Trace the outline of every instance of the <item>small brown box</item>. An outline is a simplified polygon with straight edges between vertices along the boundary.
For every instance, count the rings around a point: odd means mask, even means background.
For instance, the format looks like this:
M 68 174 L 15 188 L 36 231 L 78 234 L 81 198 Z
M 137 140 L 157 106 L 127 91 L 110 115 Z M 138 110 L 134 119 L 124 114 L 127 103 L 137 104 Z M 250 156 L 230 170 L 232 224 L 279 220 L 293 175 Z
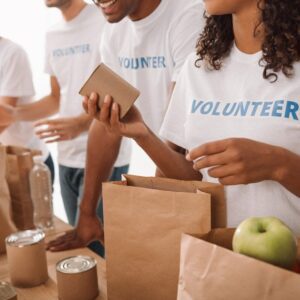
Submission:
M 93 72 L 78 93 L 83 96 L 89 96 L 93 92 L 95 92 L 100 96 L 98 104 L 100 109 L 106 95 L 112 96 L 114 102 L 118 103 L 120 106 L 120 118 L 123 118 L 140 94 L 138 90 L 104 64 L 102 62 Z

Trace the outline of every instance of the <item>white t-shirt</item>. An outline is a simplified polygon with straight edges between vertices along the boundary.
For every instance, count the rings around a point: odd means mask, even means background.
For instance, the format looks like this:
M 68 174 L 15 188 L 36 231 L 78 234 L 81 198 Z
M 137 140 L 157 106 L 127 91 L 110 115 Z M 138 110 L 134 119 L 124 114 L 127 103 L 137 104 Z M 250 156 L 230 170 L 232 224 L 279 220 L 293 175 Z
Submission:
M 9 40 L 4 38 L 0 38 L 0 96 L 13 97 L 17 98 L 17 105 L 30 103 L 34 94 L 34 90 L 31 70 L 28 58 L 24 50 L 20 46 Z M 33 124 L 30 122 L 15 122 L 3 131 L 0 135 L 0 142 L 7 145 L 15 145 L 40 150 L 42 151 L 42 155 L 44 160 L 48 157 L 49 153 L 44 142 L 39 139 L 35 134 Z
M 197 56 L 193 53 L 187 60 L 178 79 L 171 102 L 161 129 L 161 135 L 168 140 L 188 150 L 208 142 L 233 137 L 245 138 L 282 147 L 300 155 L 300 63 L 294 64 L 295 70 L 295 76 L 289 79 L 280 73 L 276 82 L 271 83 L 263 78 L 263 67 L 259 66 L 258 62 L 261 57 L 262 52 L 250 55 L 241 52 L 234 46 L 229 57 L 225 59 L 223 67 L 220 71 L 209 71 L 203 66 L 197 69 L 194 65 Z M 227 200 L 228 226 L 236 226 L 244 219 L 251 216 L 277 216 L 290 226 L 299 237 L 300 233 L 300 198 L 291 193 L 276 181 L 264 181 L 257 183 L 225 187 Z M 212 178 L 207 174 L 207 170 L 202 170 L 205 181 L 216 182 L 216 179 Z
M 113 24 L 107 24 L 104 31 L 100 48 L 102 61 L 108 65 L 116 72 L 140 90 L 141 94 L 136 104 L 142 115 L 145 122 L 154 132 L 158 133 L 160 127 L 168 104 L 171 83 L 176 81 L 178 73 L 188 55 L 194 50 L 197 38 L 203 27 L 203 5 L 201 0 L 162 0 L 160 4 L 152 14 L 141 20 L 132 22 L 129 18 L 124 18 L 121 22 Z
M 79 90 L 95 68 L 100 62 L 99 45 L 105 22 L 105 20 L 100 10 L 94 5 L 86 5 L 79 15 L 70 21 L 66 22 L 64 21 L 54 27 L 47 33 L 46 40 L 46 54 L 45 71 L 50 75 L 56 77 L 60 86 L 61 96 L 59 113 L 60 117 L 70 117 L 77 116 L 84 113 L 82 102 L 83 98 L 79 94 Z M 88 132 L 84 132 L 78 137 L 72 140 L 58 143 L 58 161 L 60 165 L 75 168 L 85 168 Z M 124 165 L 130 162 L 120 154 L 116 166 Z M 99 147 L 105 146 L 99 140 Z

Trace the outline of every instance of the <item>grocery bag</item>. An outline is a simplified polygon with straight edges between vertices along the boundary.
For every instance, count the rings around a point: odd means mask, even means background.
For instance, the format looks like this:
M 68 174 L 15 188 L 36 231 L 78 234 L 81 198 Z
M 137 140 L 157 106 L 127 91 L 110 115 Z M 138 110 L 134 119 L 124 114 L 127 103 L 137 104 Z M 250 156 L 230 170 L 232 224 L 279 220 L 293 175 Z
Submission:
M 235 299 L 242 300 L 251 300 L 255 299 L 272 300 L 300 300 L 300 275 L 294 272 L 283 269 L 262 261 L 243 255 L 231 251 L 232 239 L 234 233 L 234 229 L 226 229 L 215 229 L 203 235 L 193 235 L 183 234 L 181 242 L 180 269 L 177 300 L 231 300 Z
M 5 175 L 6 173 L 6 148 L 0 144 L 0 253 L 5 253 L 5 238 L 13 232 L 17 230 L 11 218 L 10 203 L 10 196 L 8 187 Z
M 29 174 L 33 166 L 33 156 L 42 154 L 40 151 L 19 147 L 13 146 L 7 146 L 6 149 L 7 156 L 6 157 L 6 177 L 9 188 L 10 195 L 11 199 L 12 215 L 13 220 L 16 226 L 20 230 L 25 230 L 34 228 L 33 217 L 33 205 L 30 193 Z
M 126 175 L 126 181 L 103 183 L 104 224 L 106 257 L 107 278 L 108 300 L 131 300 L 135 299 L 148 300 L 176 300 L 179 269 L 179 260 L 181 232 L 201 233 L 207 232 L 211 227 L 211 195 L 206 192 L 197 192 L 198 189 L 209 190 L 213 193 L 216 189 L 223 199 L 214 200 L 223 203 L 224 199 L 223 187 L 217 184 L 175 180 L 164 178 L 143 177 Z

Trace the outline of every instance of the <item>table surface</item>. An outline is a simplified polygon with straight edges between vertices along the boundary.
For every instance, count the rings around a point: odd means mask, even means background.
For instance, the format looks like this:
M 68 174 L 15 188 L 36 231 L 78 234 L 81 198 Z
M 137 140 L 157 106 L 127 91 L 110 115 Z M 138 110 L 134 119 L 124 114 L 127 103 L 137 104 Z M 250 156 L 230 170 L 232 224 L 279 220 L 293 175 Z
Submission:
M 70 250 L 59 252 L 47 252 L 47 257 L 49 278 L 47 282 L 44 284 L 34 288 L 16 288 L 18 296 L 18 300 L 58 300 L 56 278 L 56 262 L 66 257 L 74 256 L 79 255 L 85 255 L 93 257 L 97 262 L 97 267 L 99 290 L 99 296 L 95 299 L 100 300 L 107 300 L 106 281 L 106 273 L 105 260 L 100 257 L 87 248 L 82 248 L 80 249 Z M 46 235 L 46 241 L 53 239 L 56 236 L 72 228 L 67 224 L 60 220 L 56 218 L 55 221 L 55 229 Z M 10 282 L 9 274 L 8 269 L 8 265 L 6 255 L 0 255 L 0 281 L 5 281 Z

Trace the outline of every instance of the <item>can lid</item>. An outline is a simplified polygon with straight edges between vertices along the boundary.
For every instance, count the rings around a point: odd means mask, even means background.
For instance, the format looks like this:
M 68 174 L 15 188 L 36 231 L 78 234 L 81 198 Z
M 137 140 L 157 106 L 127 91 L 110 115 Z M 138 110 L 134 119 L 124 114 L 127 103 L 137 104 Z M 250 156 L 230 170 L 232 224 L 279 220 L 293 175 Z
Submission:
M 45 235 L 43 231 L 39 229 L 35 229 L 37 230 L 31 230 L 21 231 L 14 233 L 10 235 L 6 238 L 6 244 L 10 246 L 21 247 L 28 246 L 39 243 L 40 241 L 44 239 Z
M 16 297 L 16 295 L 17 295 L 15 290 L 12 286 L 12 285 L 7 282 L 1 281 L 0 282 L 0 299 L 3 300 L 10 300 Z
M 57 271 L 70 274 L 81 273 L 89 270 L 96 266 L 96 261 L 94 258 L 87 256 L 72 256 L 74 257 L 69 257 L 62 260 L 57 263 L 56 266 Z

